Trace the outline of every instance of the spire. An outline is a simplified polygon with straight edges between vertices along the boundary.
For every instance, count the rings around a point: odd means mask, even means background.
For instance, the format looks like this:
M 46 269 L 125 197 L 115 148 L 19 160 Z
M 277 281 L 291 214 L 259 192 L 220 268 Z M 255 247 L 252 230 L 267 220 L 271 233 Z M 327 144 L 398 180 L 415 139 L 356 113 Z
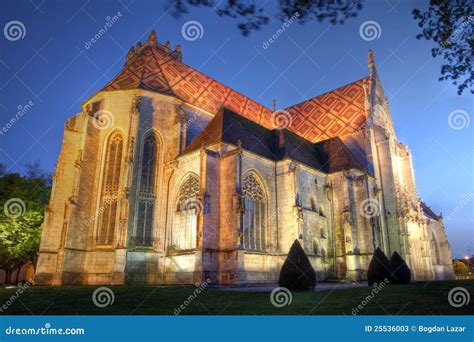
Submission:
M 276 107 L 277 109 L 277 102 L 276 98 L 274 98 L 273 103 L 273 111 L 276 112 L 277 111 Z
M 157 42 L 157 35 L 155 30 L 153 29 L 150 34 L 147 40 L 147 43 L 145 44 L 152 46 L 156 46 Z
M 370 72 L 370 76 L 372 76 L 374 75 L 376 70 L 375 67 L 375 57 L 373 52 L 370 48 L 370 50 L 368 50 L 368 64 Z
M 135 50 L 133 46 L 132 46 L 129 51 L 126 57 L 126 64 L 127 64 L 137 55 Z
M 168 39 L 165 44 L 165 47 L 168 49 L 172 48 L 171 47 L 170 41 Z
M 175 49 L 175 53 L 178 60 L 181 61 L 182 59 L 182 49 L 181 45 L 177 44 L 179 45 L 176 45 Z

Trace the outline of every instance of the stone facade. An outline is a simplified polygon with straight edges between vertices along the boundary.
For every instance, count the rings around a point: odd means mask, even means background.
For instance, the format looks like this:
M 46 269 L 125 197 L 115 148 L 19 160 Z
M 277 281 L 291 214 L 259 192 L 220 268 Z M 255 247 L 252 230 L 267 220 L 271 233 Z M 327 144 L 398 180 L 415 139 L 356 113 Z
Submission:
M 321 169 L 304 160 L 287 155 L 273 159 L 253 148 L 247 148 L 245 134 L 236 142 L 209 136 L 196 148 L 191 148 L 215 123 L 216 114 L 211 105 L 197 105 L 175 91 L 154 89 L 138 85 L 117 87 L 115 81 L 83 103 L 82 112 L 66 121 L 62 148 L 55 172 L 51 200 L 47 207 L 35 281 L 40 284 L 194 284 L 208 279 L 217 284 L 277 283 L 280 268 L 294 240 L 299 239 L 316 271 L 318 280 L 336 279 L 353 281 L 365 279 L 369 262 L 376 247 L 380 247 L 389 257 L 395 250 L 408 262 L 415 279 L 453 279 L 450 247 L 445 234 L 442 217 L 436 216 L 418 198 L 409 148 L 398 142 L 372 56 L 369 60 L 370 75 L 358 83 L 363 94 L 361 115 L 366 118 L 355 131 L 336 135 L 338 146 L 329 144 L 330 140 L 319 142 L 333 151 Z M 181 50 L 172 51 L 156 41 L 156 34 L 152 33 L 147 43 L 130 53 L 125 67 L 130 67 L 140 55 L 154 54 L 170 58 L 175 63 L 181 63 Z M 245 105 L 245 115 L 263 127 L 268 125 L 251 117 L 251 105 Z M 358 167 L 358 150 L 363 155 L 364 167 Z M 259 109 L 261 115 L 277 113 L 266 109 Z M 150 82 L 145 69 L 141 79 Z M 164 82 L 156 72 L 153 81 Z M 298 130 L 290 126 L 291 131 L 302 136 Z M 193 88 L 192 78 L 187 86 Z

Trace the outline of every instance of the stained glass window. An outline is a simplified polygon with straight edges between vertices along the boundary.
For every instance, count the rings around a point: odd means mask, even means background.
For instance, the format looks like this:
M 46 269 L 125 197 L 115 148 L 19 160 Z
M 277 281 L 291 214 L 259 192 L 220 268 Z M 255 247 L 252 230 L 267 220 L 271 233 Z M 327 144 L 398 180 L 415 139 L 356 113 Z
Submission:
M 253 174 L 248 174 L 244 179 L 242 185 L 242 193 L 244 197 L 245 209 L 243 228 L 243 243 L 245 249 L 257 251 L 264 251 L 266 247 L 265 217 L 266 213 L 266 203 L 263 188 L 260 183 Z
M 114 132 L 109 138 L 107 146 L 106 156 L 103 173 L 103 181 L 100 206 L 100 220 L 97 238 L 97 243 L 101 245 L 112 245 L 114 242 L 117 219 L 119 186 L 121 170 L 121 165 L 123 146 L 123 140 L 122 135 L 118 132 Z
M 149 246 L 152 244 L 153 227 L 153 221 L 155 202 L 156 197 L 155 190 L 155 183 L 157 164 L 156 166 L 158 147 L 155 136 L 153 134 L 149 134 L 144 140 L 140 166 L 139 173 L 140 177 L 139 182 L 138 205 L 137 220 L 136 235 L 135 237 L 138 245 Z

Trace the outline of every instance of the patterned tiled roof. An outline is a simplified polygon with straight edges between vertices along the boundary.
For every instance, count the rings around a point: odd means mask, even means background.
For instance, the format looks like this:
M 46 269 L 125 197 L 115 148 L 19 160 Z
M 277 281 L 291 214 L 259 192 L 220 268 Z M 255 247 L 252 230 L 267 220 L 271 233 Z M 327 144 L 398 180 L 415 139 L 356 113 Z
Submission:
M 364 104 L 365 98 L 363 83 L 365 78 L 343 86 L 339 88 L 298 104 L 285 109 L 292 117 L 290 129 L 306 139 L 313 142 L 322 141 L 333 137 L 345 135 L 353 132 L 359 129 L 365 121 L 367 117 Z
M 174 96 L 190 104 L 214 114 L 225 107 L 269 129 L 273 129 L 272 118 L 272 110 L 241 94 L 206 75 L 181 62 L 181 55 L 149 38 L 148 42 L 136 51 L 132 48 L 124 68 L 102 91 L 106 91 L 139 88 Z M 364 91 L 362 85 L 363 79 L 355 82 L 296 105 L 285 109 L 291 116 L 290 130 L 313 143 L 353 132 L 360 128 L 366 117 L 364 106 Z

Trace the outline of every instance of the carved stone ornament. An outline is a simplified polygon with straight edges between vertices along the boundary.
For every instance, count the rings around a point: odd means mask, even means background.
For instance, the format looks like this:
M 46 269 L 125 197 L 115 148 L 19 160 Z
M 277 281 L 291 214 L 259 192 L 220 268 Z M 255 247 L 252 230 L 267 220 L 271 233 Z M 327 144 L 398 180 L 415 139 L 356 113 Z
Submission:
M 137 96 L 133 98 L 132 103 L 131 110 L 131 114 L 136 115 L 139 113 L 140 109 L 141 101 L 141 97 L 139 96 Z
M 255 177 L 253 174 L 248 174 L 244 179 L 242 183 L 242 194 L 244 197 L 251 198 L 257 201 L 263 202 L 265 198 L 263 189 L 262 188 L 259 182 Z
M 88 103 L 85 107 L 84 113 L 87 115 L 90 115 L 88 116 L 92 115 L 92 104 L 90 103 Z
M 189 200 L 194 198 L 198 198 L 200 197 L 200 193 L 199 180 L 198 178 L 194 176 L 190 176 L 181 187 L 178 199 L 179 203 L 184 203 Z

